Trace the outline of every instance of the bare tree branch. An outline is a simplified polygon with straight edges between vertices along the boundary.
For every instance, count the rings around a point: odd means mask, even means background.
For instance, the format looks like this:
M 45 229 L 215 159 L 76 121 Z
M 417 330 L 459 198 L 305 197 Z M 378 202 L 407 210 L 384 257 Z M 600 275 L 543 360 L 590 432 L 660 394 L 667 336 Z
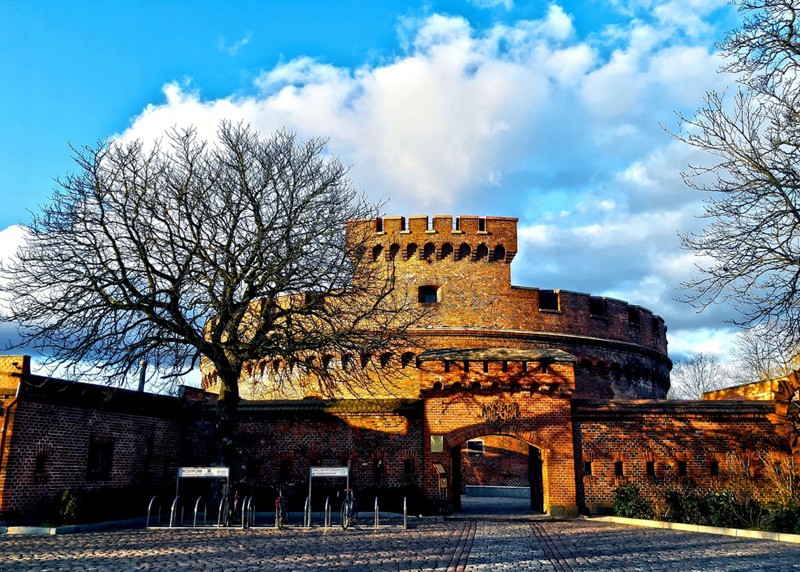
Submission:
M 724 93 L 709 92 L 702 108 L 691 118 L 680 116 L 676 138 L 707 153 L 709 164 L 691 166 L 683 176 L 688 186 L 708 194 L 703 217 L 708 223 L 700 232 L 682 235 L 683 245 L 701 256 L 698 277 L 685 284 L 687 301 L 702 309 L 715 302 L 733 303 L 740 314 L 733 322 L 744 327 L 759 326 L 786 349 L 797 347 L 800 340 L 800 306 L 797 302 L 800 285 L 800 147 L 800 121 L 798 66 L 800 51 L 796 27 L 796 6 L 789 0 L 742 0 L 738 3 L 744 18 L 744 24 L 720 45 L 728 57 L 724 70 L 738 73 L 739 88 L 730 98 Z
M 15 263 L 1 271 L 14 293 L 9 314 L 1 320 L 20 324 L 21 345 L 33 345 L 75 374 L 90 365 L 111 383 L 134 370 L 143 359 L 159 371 L 178 377 L 195 367 L 201 356 L 212 366 L 219 381 L 223 439 L 232 440 L 239 389 L 246 368 L 260 361 L 278 362 L 313 375 L 323 389 L 342 383 L 366 383 L 365 378 L 322 365 L 320 355 L 392 352 L 411 343 L 406 333 L 423 316 L 418 304 L 405 298 L 405 289 L 395 289 L 394 267 L 364 258 L 366 233 L 345 233 L 345 220 L 377 217 L 379 207 L 366 202 L 351 185 L 345 168 L 336 158 L 326 157 L 322 140 L 301 141 L 285 131 L 264 139 L 250 127 L 222 122 L 215 142 L 199 141 L 194 129 L 172 130 L 159 144 L 106 142 L 73 150 L 78 170 L 62 180 L 51 201 L 34 219 Z M 298 377 L 286 376 L 287 384 Z

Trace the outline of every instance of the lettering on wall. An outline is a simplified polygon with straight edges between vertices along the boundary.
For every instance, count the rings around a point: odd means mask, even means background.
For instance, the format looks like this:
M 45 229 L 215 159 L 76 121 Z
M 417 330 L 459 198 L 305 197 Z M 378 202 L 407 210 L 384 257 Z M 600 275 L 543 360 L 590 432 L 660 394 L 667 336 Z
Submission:
M 514 403 L 507 403 L 495 402 L 497 403 L 485 404 L 482 407 L 478 417 L 495 427 L 499 427 L 517 419 L 520 417 L 520 410 L 518 404 Z

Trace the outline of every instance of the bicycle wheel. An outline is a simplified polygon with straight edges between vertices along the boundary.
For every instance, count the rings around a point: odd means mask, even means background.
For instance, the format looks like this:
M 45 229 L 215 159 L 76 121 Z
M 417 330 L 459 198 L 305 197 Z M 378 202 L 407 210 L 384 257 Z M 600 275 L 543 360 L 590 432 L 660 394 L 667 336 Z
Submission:
M 350 526 L 351 522 L 350 518 L 350 509 L 349 504 L 346 500 L 342 505 L 341 512 L 341 523 L 342 527 L 346 530 Z

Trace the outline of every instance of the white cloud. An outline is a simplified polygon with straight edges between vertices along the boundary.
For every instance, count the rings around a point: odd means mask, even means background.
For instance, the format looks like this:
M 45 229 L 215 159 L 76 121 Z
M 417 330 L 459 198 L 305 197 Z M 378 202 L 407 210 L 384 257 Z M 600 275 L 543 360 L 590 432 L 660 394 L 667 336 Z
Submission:
M 678 172 L 698 157 L 692 150 L 671 139 L 661 126 L 674 124 L 674 111 L 697 108 L 706 89 L 720 87 L 726 78 L 715 73 L 718 64 L 707 18 L 721 4 L 695 0 L 645 1 L 617 5 L 631 14 L 629 22 L 579 37 L 572 15 L 553 3 L 542 18 L 475 28 L 463 17 L 436 14 L 403 22 L 405 54 L 379 63 L 355 68 L 336 67 L 309 56 L 283 62 L 259 75 L 252 94 L 205 101 L 190 82 L 166 84 L 164 104 L 147 106 L 123 136 L 150 139 L 173 125 L 196 125 L 203 136 L 212 137 L 221 118 L 246 121 L 265 132 L 286 126 L 304 136 L 330 137 L 330 150 L 352 166 L 351 177 L 374 200 L 392 199 L 387 208 L 393 214 L 453 213 L 519 215 L 521 248 L 514 267 L 515 283 L 612 295 L 651 307 L 680 332 L 702 327 L 713 333 L 731 309 L 717 306 L 699 316 L 688 306 L 675 302 L 679 283 L 694 273 L 694 256 L 679 249 L 678 231 L 695 227 L 700 196 L 685 187 Z
M 23 243 L 27 232 L 24 226 L 18 225 L 13 225 L 1 230 L 0 231 L 0 263 L 5 264 L 13 258 L 19 248 Z

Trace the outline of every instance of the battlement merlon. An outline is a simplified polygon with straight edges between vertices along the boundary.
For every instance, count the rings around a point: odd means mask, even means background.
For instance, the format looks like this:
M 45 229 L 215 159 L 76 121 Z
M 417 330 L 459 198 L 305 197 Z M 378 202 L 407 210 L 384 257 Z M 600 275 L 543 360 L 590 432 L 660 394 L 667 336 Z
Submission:
M 451 215 L 435 215 L 431 217 L 424 215 L 415 215 L 407 217 L 394 216 L 366 219 L 347 220 L 347 233 L 351 236 L 358 232 L 364 232 L 363 239 L 371 235 L 377 239 L 387 236 L 395 238 L 401 238 L 404 243 L 413 242 L 420 244 L 427 242 L 450 242 L 456 246 L 462 242 L 484 242 L 490 245 L 502 244 L 509 256 L 509 261 L 517 252 L 517 218 L 488 216 L 484 217 L 463 215 L 455 218 Z

